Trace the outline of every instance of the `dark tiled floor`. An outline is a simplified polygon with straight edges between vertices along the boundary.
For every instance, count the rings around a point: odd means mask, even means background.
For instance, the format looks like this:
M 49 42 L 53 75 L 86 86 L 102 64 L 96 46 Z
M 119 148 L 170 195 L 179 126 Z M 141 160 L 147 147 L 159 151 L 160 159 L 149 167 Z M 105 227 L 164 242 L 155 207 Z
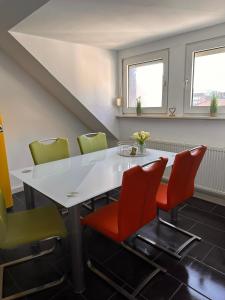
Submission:
M 225 300 L 225 208 L 193 197 L 185 204 L 180 206 L 177 225 L 202 237 L 202 242 L 195 242 L 184 252 L 181 260 L 179 261 L 146 244 L 139 240 L 135 240 L 135 247 L 147 255 L 153 260 L 167 269 L 167 274 L 159 274 L 145 287 L 137 298 L 139 300 L 203 300 L 207 299 L 216 300 Z M 8 268 L 5 273 L 4 290 L 6 295 L 19 291 L 25 288 L 31 288 L 38 284 L 42 284 L 60 277 L 65 271 L 68 273 L 67 280 L 59 286 L 22 299 L 27 300 L 48 300 L 68 300 L 124 300 L 125 298 L 118 294 L 104 282 L 87 269 L 85 270 L 86 290 L 82 295 L 76 295 L 73 291 L 73 286 L 69 278 L 70 271 L 69 252 L 66 241 L 57 247 L 56 251 L 52 254 L 27 263 Z M 90 255 L 98 266 L 103 269 L 122 286 L 130 292 L 148 274 L 152 271 L 152 267 L 138 258 L 124 250 L 118 245 L 87 228 L 85 235 Z M 154 239 L 158 239 L 158 235 L 165 241 L 161 242 L 175 248 L 185 239 L 182 235 L 173 233 L 170 229 L 163 227 L 158 228 L 157 223 L 153 222 L 142 229 L 143 233 Z M 5 251 L 0 251 L 0 262 L 11 260 L 26 255 L 32 250 L 27 246 L 15 250 Z M 11 212 L 25 209 L 24 197 L 23 193 L 14 194 L 15 204 Z M 49 201 L 36 192 L 35 197 L 37 206 L 45 205 Z M 169 220 L 169 214 L 160 211 L 161 218 Z M 40 245 L 42 249 L 51 247 L 51 242 Z M 113 196 L 117 196 L 118 192 L 112 191 Z M 84 208 L 81 213 L 87 214 Z M 104 204 L 104 199 L 100 204 Z

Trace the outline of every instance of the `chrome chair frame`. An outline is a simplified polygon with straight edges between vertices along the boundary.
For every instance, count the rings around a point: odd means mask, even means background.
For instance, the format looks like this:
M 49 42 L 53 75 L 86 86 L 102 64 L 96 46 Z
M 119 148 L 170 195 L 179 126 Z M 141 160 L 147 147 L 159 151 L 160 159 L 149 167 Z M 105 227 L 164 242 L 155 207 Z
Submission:
M 50 254 L 55 250 L 56 246 L 56 242 L 57 240 L 61 240 L 61 237 L 55 236 L 39 241 L 40 242 L 41 242 L 54 239 L 55 240 L 55 244 L 50 249 L 44 250 L 36 254 L 31 254 L 25 257 L 20 258 L 15 260 L 4 263 L 0 265 L 0 300 L 11 300 L 15 299 L 36 293 L 61 284 L 65 279 L 65 275 L 61 276 L 59 279 L 33 288 L 13 294 L 6 297 L 3 297 L 3 288 L 4 270 L 5 268 L 19 264 L 25 262 L 32 260 L 36 258 Z
M 149 282 L 160 272 L 166 273 L 168 271 L 167 270 L 148 258 L 146 255 L 128 245 L 128 243 L 124 242 L 119 243 L 125 250 L 135 255 L 140 258 L 153 267 L 155 267 L 155 270 L 148 275 L 135 289 L 132 293 L 130 293 L 125 289 L 118 284 L 96 267 L 93 264 L 88 254 L 88 248 L 86 240 L 84 236 L 84 249 L 87 259 L 87 267 L 94 273 L 106 282 L 113 288 L 118 292 L 125 297 L 130 300 L 137 300 L 136 296 L 140 293 Z M 143 167 L 143 168 L 151 164 L 156 162 L 160 160 L 159 159 L 155 160 L 155 161 L 147 163 L 141 167 Z M 84 225 L 86 226 L 83 226 L 83 236 L 85 232 L 85 230 L 88 226 Z M 133 240 L 131 237 L 131 241 Z
M 159 209 L 157 209 L 157 220 L 159 224 L 162 224 L 175 230 L 189 237 L 190 238 L 186 241 L 177 249 L 172 250 L 155 242 L 149 238 L 148 238 L 142 234 L 137 234 L 136 237 L 137 238 L 148 244 L 157 248 L 178 259 L 182 258 L 181 252 L 194 241 L 201 241 L 201 237 L 200 237 L 185 230 L 177 226 L 166 221 L 159 217 Z M 176 222 L 177 220 L 177 213 L 178 211 L 179 210 L 175 209 L 171 211 L 171 221 Z
M 167 270 L 156 263 L 152 261 L 146 256 L 138 251 L 129 246 L 127 243 L 121 241 L 120 245 L 127 251 L 137 256 L 153 267 L 155 267 L 155 270 L 148 275 L 136 288 L 131 294 L 127 290 L 122 287 L 108 276 L 105 274 L 95 266 L 94 265 L 88 254 L 88 247 L 86 241 L 84 237 L 84 249 L 86 256 L 87 260 L 86 263 L 88 268 L 95 274 L 102 279 L 118 292 L 125 297 L 130 300 L 137 300 L 136 296 L 140 293 L 147 284 L 160 272 L 166 273 L 168 271 Z M 85 225 L 83 228 L 83 234 L 84 234 L 86 227 Z
M 142 234 L 138 234 L 136 237 L 141 240 L 155 247 L 178 259 L 182 258 L 181 252 L 194 241 L 201 241 L 201 237 L 200 237 L 185 230 L 160 218 L 159 215 L 159 207 L 157 210 L 157 221 L 162 224 L 175 230 L 189 237 L 189 239 L 182 244 L 178 249 L 170 249 L 158 244 L 152 240 L 146 237 Z M 177 218 L 178 210 L 179 209 L 175 208 L 171 211 L 171 222 L 177 222 Z M 196 150 L 200 148 L 197 146 L 189 150 L 191 152 Z

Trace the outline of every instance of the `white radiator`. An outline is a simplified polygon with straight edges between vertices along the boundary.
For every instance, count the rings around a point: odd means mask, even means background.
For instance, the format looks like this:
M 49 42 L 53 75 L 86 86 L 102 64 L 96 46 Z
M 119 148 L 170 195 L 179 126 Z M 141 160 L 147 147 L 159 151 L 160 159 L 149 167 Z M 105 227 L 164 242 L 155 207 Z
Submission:
M 225 196 L 225 148 L 218 148 L 208 147 L 205 155 L 198 171 L 195 183 L 197 189 L 207 192 L 211 192 L 211 193 Z M 166 150 L 164 151 L 178 152 L 195 147 L 196 145 L 185 144 L 160 141 L 149 141 L 149 147 L 153 149 Z M 166 180 L 169 176 L 169 170 L 167 170 L 165 174 Z

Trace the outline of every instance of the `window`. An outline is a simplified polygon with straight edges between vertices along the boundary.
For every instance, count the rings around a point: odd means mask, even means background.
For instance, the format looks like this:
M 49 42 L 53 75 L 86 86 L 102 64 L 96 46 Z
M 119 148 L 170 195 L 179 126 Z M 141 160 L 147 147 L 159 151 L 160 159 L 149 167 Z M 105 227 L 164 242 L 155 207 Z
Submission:
M 219 112 L 225 112 L 225 46 L 225 41 L 221 40 L 216 42 L 213 40 L 209 41 L 206 41 L 192 45 L 187 47 L 186 74 L 185 101 L 185 112 L 190 113 L 208 113 L 211 100 L 213 93 L 218 97 Z
M 136 109 L 137 98 L 141 97 L 141 101 L 142 109 L 143 113 L 163 113 L 167 112 L 167 92 L 168 70 L 168 50 L 160 51 L 136 57 L 133 57 L 123 60 L 123 89 L 124 105 L 123 109 L 125 113 L 135 113 Z

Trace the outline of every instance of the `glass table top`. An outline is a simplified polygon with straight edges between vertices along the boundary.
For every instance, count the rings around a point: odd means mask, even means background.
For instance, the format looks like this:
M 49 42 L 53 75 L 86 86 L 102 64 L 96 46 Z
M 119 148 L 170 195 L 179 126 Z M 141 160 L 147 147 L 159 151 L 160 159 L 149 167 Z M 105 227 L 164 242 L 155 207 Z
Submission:
M 109 149 L 95 152 L 84 155 L 80 155 L 69 158 L 13 171 L 12 170 L 11 174 L 25 183 L 63 206 L 68 208 L 83 202 L 89 199 L 121 186 L 123 172 L 136 165 L 142 166 L 155 160 L 161 157 L 168 157 L 168 162 L 167 167 L 172 165 L 176 153 L 161 151 L 159 150 L 147 149 L 147 155 L 142 157 L 123 157 L 118 154 L 118 147 L 110 148 Z

